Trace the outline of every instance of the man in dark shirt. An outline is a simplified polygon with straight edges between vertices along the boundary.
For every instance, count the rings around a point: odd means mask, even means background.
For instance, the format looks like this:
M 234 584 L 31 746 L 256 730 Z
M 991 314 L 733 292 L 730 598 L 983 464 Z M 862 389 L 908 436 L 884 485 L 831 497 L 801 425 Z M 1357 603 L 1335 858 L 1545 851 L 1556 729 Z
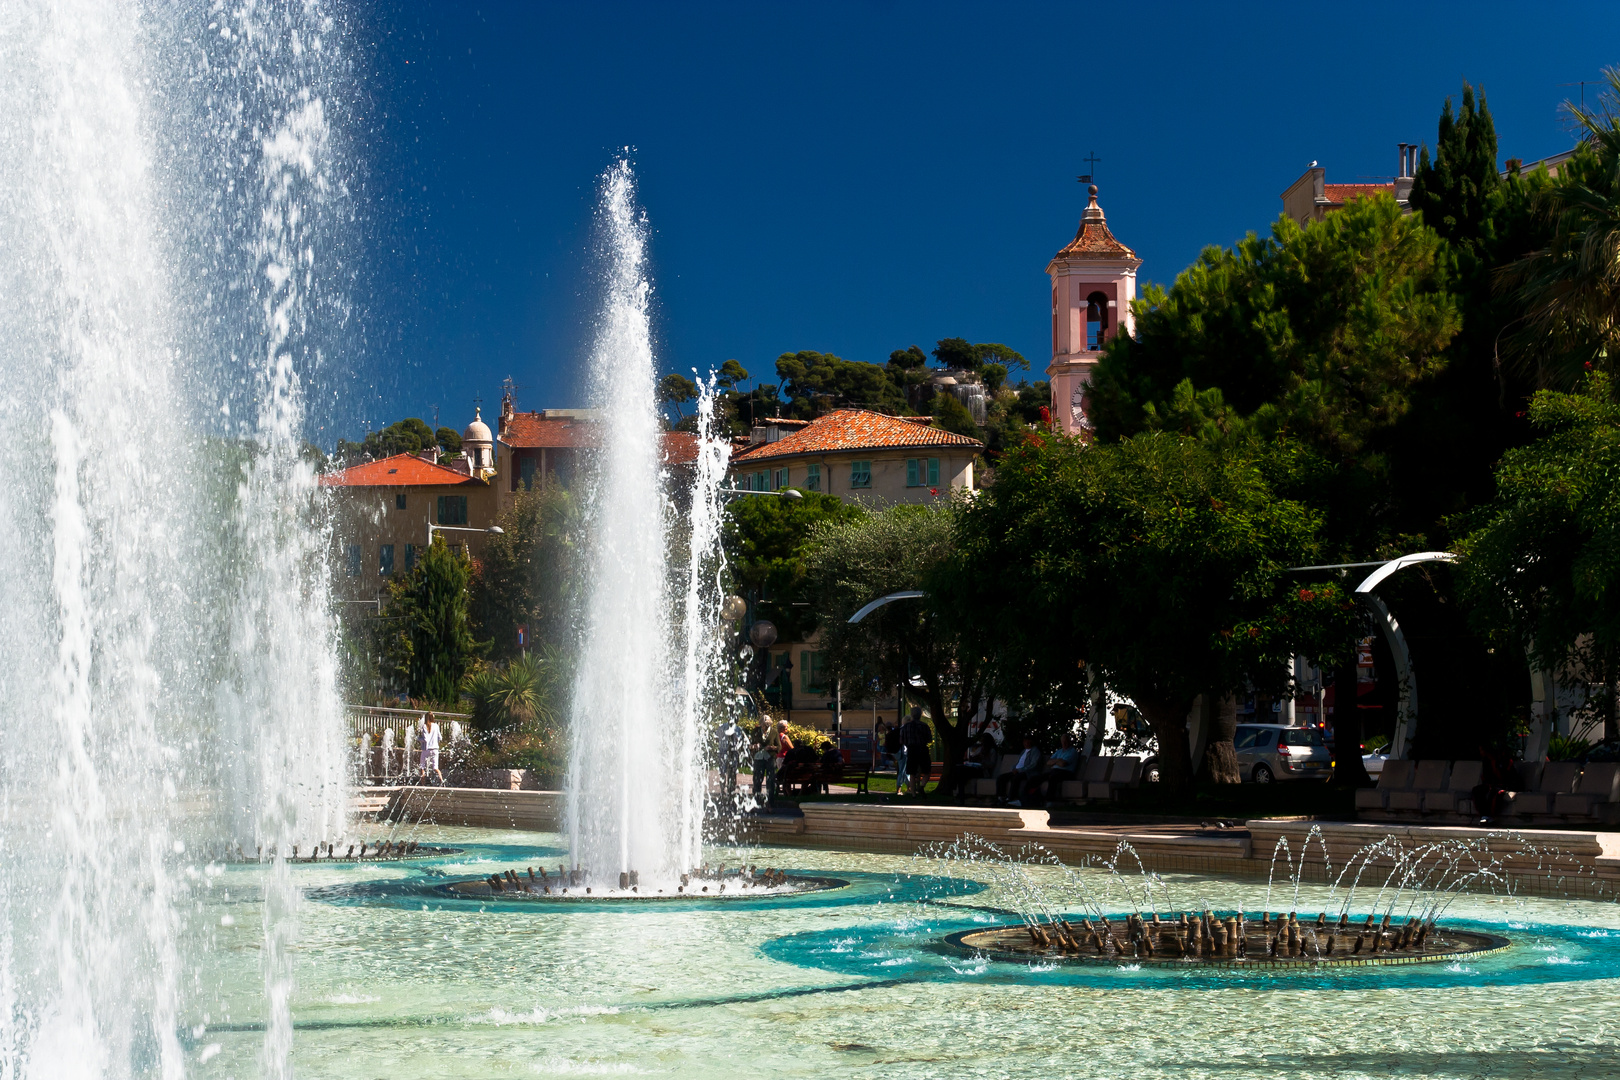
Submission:
M 907 771 L 911 791 L 915 794 L 922 794 L 932 765 L 931 752 L 933 737 L 932 729 L 922 720 L 920 707 L 913 706 L 909 721 L 900 729 L 901 741 L 907 752 Z

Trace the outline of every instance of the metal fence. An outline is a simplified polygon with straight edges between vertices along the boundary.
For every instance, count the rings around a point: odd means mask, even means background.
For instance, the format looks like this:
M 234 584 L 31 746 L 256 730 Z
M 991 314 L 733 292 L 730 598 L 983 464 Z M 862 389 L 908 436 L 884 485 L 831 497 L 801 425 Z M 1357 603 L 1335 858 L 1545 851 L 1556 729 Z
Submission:
M 396 733 L 396 746 L 403 746 L 403 730 L 406 726 L 415 724 L 428 710 L 422 709 L 404 709 L 350 705 L 345 707 L 348 721 L 348 732 L 351 738 L 370 735 L 374 744 L 380 742 L 384 729 L 392 727 Z M 461 721 L 464 725 L 470 718 L 470 714 L 434 711 L 435 717 L 442 721 Z

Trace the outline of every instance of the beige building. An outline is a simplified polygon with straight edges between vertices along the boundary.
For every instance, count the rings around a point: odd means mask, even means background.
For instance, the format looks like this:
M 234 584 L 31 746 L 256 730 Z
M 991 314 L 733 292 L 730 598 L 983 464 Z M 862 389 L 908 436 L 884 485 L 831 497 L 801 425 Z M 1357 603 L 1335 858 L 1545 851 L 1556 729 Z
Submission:
M 1320 221 L 1327 214 L 1339 209 L 1355 198 L 1390 193 L 1403 209 L 1407 208 L 1418 158 L 1418 144 L 1399 143 L 1399 165 L 1397 175 L 1388 181 L 1349 183 L 1327 183 L 1324 170 L 1314 160 L 1307 169 L 1281 196 L 1284 213 L 1303 227 L 1313 221 Z
M 481 477 L 467 471 L 478 461 L 476 444 L 464 458 L 441 464 L 436 451 L 398 455 L 360 464 L 320 478 L 320 484 L 332 492 L 337 516 L 335 535 L 338 597 L 348 600 L 374 600 L 382 596 L 393 574 L 409 572 L 427 546 L 429 524 L 486 529 L 496 521 L 497 503 L 493 472 Z M 464 546 L 475 556 L 482 550 L 484 537 L 478 533 L 448 532 L 443 539 L 454 546 Z
M 876 507 L 906 503 L 926 503 L 974 487 L 974 462 L 984 448 L 980 441 L 932 427 L 927 417 L 898 417 L 857 409 L 839 409 L 815 420 L 766 420 L 753 429 L 750 442 L 732 455 L 729 472 L 735 485 L 746 490 L 780 490 L 788 487 L 822 492 Z

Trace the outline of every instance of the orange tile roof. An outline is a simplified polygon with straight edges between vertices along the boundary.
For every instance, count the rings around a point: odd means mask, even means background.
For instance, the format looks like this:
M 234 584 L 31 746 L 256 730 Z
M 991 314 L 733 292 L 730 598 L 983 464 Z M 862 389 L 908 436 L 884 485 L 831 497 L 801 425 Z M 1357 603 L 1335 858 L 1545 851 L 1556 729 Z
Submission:
M 451 486 L 484 483 L 463 472 L 430 462 L 413 454 L 398 454 L 375 461 L 354 465 L 339 472 L 319 477 L 321 486 L 336 487 Z
M 732 457 L 734 462 L 750 462 L 798 455 L 867 450 L 942 447 L 982 450 L 983 444 L 977 440 L 920 424 L 909 418 L 900 418 L 863 410 L 839 409 L 819 418 L 806 427 L 771 443 L 758 444 Z
M 1393 183 L 1384 184 L 1372 183 L 1327 183 L 1323 185 L 1324 197 L 1332 204 L 1341 205 L 1350 199 L 1363 196 L 1373 196 L 1385 192 L 1393 192 Z
M 1059 251 L 1054 258 L 1062 258 L 1076 255 L 1127 258 L 1135 258 L 1134 251 L 1121 243 L 1114 237 L 1104 222 L 1082 222 L 1074 240 Z
M 500 432 L 499 441 L 516 448 L 564 448 L 595 447 L 598 441 L 596 422 L 578 418 L 548 418 L 537 412 L 517 412 L 507 421 Z
M 661 439 L 662 462 L 667 465 L 691 465 L 696 463 L 699 453 L 699 440 L 695 435 L 685 432 L 664 432 Z

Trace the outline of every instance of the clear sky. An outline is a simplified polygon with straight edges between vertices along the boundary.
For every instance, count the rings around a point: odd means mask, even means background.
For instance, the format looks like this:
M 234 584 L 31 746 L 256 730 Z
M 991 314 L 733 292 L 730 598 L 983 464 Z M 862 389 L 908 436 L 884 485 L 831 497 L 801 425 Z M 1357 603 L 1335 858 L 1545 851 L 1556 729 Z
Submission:
M 1046 262 L 1073 235 L 1084 200 L 1076 179 L 1091 152 L 1109 226 L 1144 259 L 1141 278 L 1168 283 L 1207 244 L 1228 244 L 1280 214 L 1280 193 L 1315 159 L 1337 183 L 1392 175 L 1399 141 L 1433 142 L 1440 107 L 1465 79 L 1485 86 L 1504 156 L 1533 159 L 1569 148 L 1571 136 L 1558 106 L 1620 58 L 1620 5 L 1428 4 L 908 4 L 507 4 L 414 1 L 359 9 L 349 26 L 358 48 L 357 204 L 368 262 L 353 296 L 367 332 L 361 352 L 328 369 L 327 388 L 344 401 L 321 443 L 411 414 L 463 427 L 477 395 L 490 407 L 511 375 L 523 409 L 583 405 L 579 371 L 595 308 L 589 231 L 595 179 L 623 147 L 631 147 L 653 233 L 657 345 L 663 370 L 708 369 L 731 357 L 770 380 L 776 355 L 805 348 L 881 363 L 891 350 L 950 336 L 1005 343 L 1026 354 L 1038 378 L 1049 357 Z

